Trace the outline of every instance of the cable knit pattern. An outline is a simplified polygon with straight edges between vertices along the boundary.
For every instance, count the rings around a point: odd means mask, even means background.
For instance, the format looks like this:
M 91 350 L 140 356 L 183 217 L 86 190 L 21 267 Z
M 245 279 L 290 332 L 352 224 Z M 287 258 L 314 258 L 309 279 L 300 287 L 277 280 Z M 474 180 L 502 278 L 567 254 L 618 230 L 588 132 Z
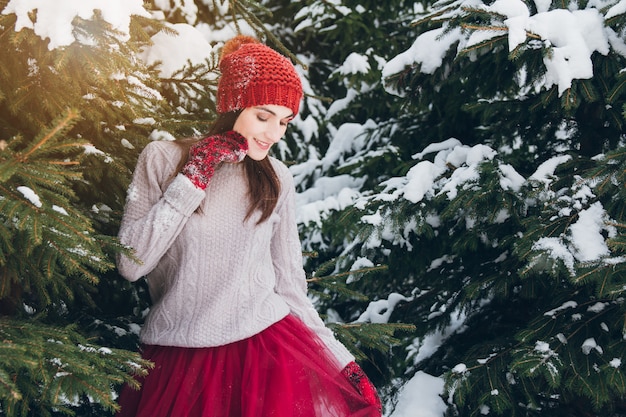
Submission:
M 273 165 L 280 179 L 282 189 L 276 209 L 268 220 L 258 225 L 256 215 L 244 223 L 248 205 L 247 184 L 242 164 L 221 163 L 205 191 L 195 187 L 186 176 L 174 172 L 183 150 L 172 142 L 152 142 L 140 155 L 129 191 L 119 235 L 121 242 L 134 248 L 140 264 L 124 256 L 118 257 L 118 267 L 121 274 L 132 282 L 146 276 L 153 303 L 141 333 L 141 341 L 147 344 L 173 346 L 200 347 L 218 346 L 244 339 L 258 333 L 292 313 L 318 334 L 343 367 L 355 359 L 323 323 L 308 297 L 301 249 L 295 217 L 295 189 L 291 174 L 285 165 L 272 158 Z

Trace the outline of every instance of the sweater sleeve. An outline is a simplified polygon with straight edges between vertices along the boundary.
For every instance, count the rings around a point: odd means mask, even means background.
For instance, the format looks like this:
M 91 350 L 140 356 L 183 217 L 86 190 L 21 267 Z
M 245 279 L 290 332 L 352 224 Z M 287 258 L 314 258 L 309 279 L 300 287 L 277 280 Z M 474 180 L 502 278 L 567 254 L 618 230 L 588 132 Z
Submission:
M 276 291 L 288 304 L 292 313 L 302 320 L 306 325 L 316 333 L 338 360 L 339 364 L 343 367 L 355 359 L 343 344 L 337 340 L 332 332 L 324 323 L 315 309 L 311 301 L 307 296 L 307 286 L 305 273 L 302 262 L 302 249 L 297 228 L 295 212 L 295 188 L 291 174 L 286 167 L 282 166 L 279 174 L 284 194 L 277 207 L 280 220 L 275 229 L 272 239 L 272 256 L 277 278 Z
M 205 196 L 205 192 L 194 186 L 189 179 L 182 174 L 178 174 L 170 181 L 180 156 L 176 144 L 152 141 L 140 154 L 127 195 L 125 207 L 118 236 L 122 244 L 131 247 L 140 262 L 123 255 L 118 255 L 117 262 L 119 271 L 128 281 L 135 281 L 152 271 L 178 235 L 188 219 L 197 208 Z

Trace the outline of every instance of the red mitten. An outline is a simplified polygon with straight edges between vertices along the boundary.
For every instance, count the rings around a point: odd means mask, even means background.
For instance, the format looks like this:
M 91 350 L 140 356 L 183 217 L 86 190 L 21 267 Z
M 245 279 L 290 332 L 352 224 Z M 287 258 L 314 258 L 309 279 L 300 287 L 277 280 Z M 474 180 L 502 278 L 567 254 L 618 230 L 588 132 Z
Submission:
M 218 164 L 222 162 L 229 162 L 233 163 L 242 161 L 245 156 L 248 149 L 247 140 L 240 134 L 234 131 L 229 131 L 224 133 L 213 135 L 199 141 L 190 147 L 188 160 L 181 172 L 188 177 L 198 188 L 205 189 L 208 185 Z
M 347 378 L 363 397 L 368 404 L 375 405 L 382 413 L 382 405 L 376 389 L 359 365 L 355 362 L 350 362 L 342 371 L 343 375 Z

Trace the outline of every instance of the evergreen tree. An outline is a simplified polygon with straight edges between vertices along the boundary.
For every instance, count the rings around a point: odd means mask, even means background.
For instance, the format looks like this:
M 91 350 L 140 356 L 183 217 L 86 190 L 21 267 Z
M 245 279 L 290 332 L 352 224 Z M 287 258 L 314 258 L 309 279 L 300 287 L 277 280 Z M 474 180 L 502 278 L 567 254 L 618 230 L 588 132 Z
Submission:
M 74 42 L 58 47 L 34 33 L 45 17 L 31 10 L 30 25 L 18 20 L 8 1 L 0 1 L 3 61 L 0 77 L 1 175 L 0 308 L 0 413 L 9 416 L 43 416 L 71 413 L 73 409 L 92 402 L 99 410 L 113 410 L 115 402 L 112 386 L 131 381 L 132 374 L 145 372 L 147 366 L 136 354 L 106 343 L 82 326 L 94 324 L 85 318 L 99 304 L 98 281 L 114 267 L 114 254 L 122 250 L 111 234 L 113 213 L 122 205 L 132 156 L 121 149 L 140 146 L 147 134 L 146 127 L 133 122 L 158 103 L 158 95 L 149 78 L 142 82 L 144 71 L 131 58 L 148 39 L 141 26 L 147 23 L 146 16 L 134 16 L 131 23 L 131 40 L 126 42 L 125 35 L 96 12 L 91 19 L 76 18 L 67 28 L 69 36 L 91 42 Z
M 194 21 L 189 2 L 183 12 L 175 5 L 171 10 L 145 9 L 141 1 L 129 1 L 112 13 L 77 3 L 73 14 L 51 16 L 67 18 L 67 22 L 50 22 L 51 14 L 65 11 L 42 4 L 24 12 L 17 1 L 0 0 L 0 44 L 3 54 L 0 82 L 0 341 L 0 414 L 8 416 L 109 415 L 116 407 L 116 392 L 124 382 L 134 383 L 133 375 L 145 373 L 151 366 L 137 355 L 137 331 L 149 302 L 144 286 L 127 284 L 115 271 L 115 257 L 122 252 L 133 255 L 115 239 L 130 177 L 138 155 L 148 140 L 163 136 L 179 137 L 205 131 L 213 116 L 216 62 L 211 55 L 202 63 L 190 63 L 164 78 L 160 61 L 147 64 L 144 54 L 157 33 L 175 34 L 182 15 Z M 259 11 L 254 2 L 239 2 L 226 10 L 220 2 L 212 2 L 196 14 L 211 17 L 215 26 Z M 127 27 L 120 25 L 125 11 L 130 15 Z M 264 29 L 256 19 L 248 27 Z
M 307 269 L 315 272 L 311 279 L 311 287 L 318 296 L 318 310 L 344 325 L 334 325 L 335 332 L 349 345 L 359 347 L 358 356 L 367 373 L 382 392 L 392 376 L 390 359 L 391 347 L 397 344 L 398 338 L 412 333 L 414 324 L 400 321 L 390 322 L 386 318 L 401 299 L 391 281 L 387 281 L 388 259 L 356 255 L 351 251 L 362 225 L 354 205 L 363 193 L 369 193 L 392 168 L 401 162 L 401 142 L 407 138 L 394 129 L 403 103 L 386 93 L 381 76 L 382 67 L 387 60 L 404 50 L 410 41 L 410 23 L 417 13 L 397 13 L 412 6 L 413 2 L 396 0 L 387 2 L 367 1 L 268 1 L 264 3 L 274 12 L 275 32 L 306 66 L 308 87 L 301 113 L 293 123 L 294 127 L 282 151 L 286 159 L 293 159 L 292 169 L 299 192 L 299 220 L 305 249 L 317 255 L 307 259 Z M 330 287 L 318 284 L 336 284 Z
M 427 232 L 416 231 L 413 239 L 428 241 L 427 267 L 420 269 L 416 285 L 432 294 L 415 300 L 427 331 L 448 325 L 453 314 L 464 314 L 468 330 L 451 337 L 439 354 L 416 366 L 445 374 L 459 415 L 480 415 L 486 408 L 499 415 L 620 415 L 626 388 L 620 362 L 624 352 L 623 269 L 623 196 L 620 167 L 623 163 L 623 94 L 621 69 L 624 64 L 624 14 L 609 1 L 601 10 L 592 5 L 574 3 L 540 7 L 533 2 L 518 3 L 529 13 L 516 16 L 532 20 L 525 38 L 515 45 L 513 13 L 501 3 L 467 6 L 457 2 L 440 2 L 420 23 L 426 32 L 417 39 L 431 39 L 436 32 L 442 45 L 451 41 L 442 65 L 430 72 L 422 61 L 408 67 L 390 79 L 416 109 L 430 108 L 444 115 L 467 113 L 469 122 L 462 126 L 466 134 L 453 134 L 464 143 L 431 154 L 448 161 L 422 199 L 408 197 L 409 203 L 397 207 L 375 204 L 376 210 L 385 210 L 391 218 L 429 225 Z M 486 144 L 490 149 L 474 167 L 468 158 L 450 158 L 464 148 L 475 151 Z M 580 68 L 566 67 L 571 73 L 554 74 L 568 64 L 582 66 L 586 57 L 593 73 L 576 77 Z M 544 20 L 567 22 L 559 33 L 542 30 Z M 593 20 L 603 23 L 577 35 L 578 26 Z M 432 311 L 445 305 L 444 314 L 433 318 Z M 571 48 L 589 47 L 584 57 Z M 475 76 L 488 67 L 490 77 Z M 416 175 L 419 166 L 429 163 L 424 160 L 411 169 Z M 451 86 L 456 95 L 441 96 Z M 426 218 L 436 212 L 436 224 Z M 445 99 L 455 102 L 456 112 Z M 395 192 L 390 185 L 384 193 Z
M 303 129 L 289 149 L 296 163 L 292 168 L 300 185 L 300 219 L 306 247 L 319 255 L 308 263 L 321 266 L 335 258 L 334 272 L 358 270 L 365 266 L 383 267 L 367 275 L 350 277 L 352 287 L 367 296 L 359 301 L 345 294 L 330 294 L 320 305 L 347 322 L 375 320 L 416 325 L 416 332 L 397 335 L 403 340 L 389 357 L 368 350 L 372 368 L 381 370 L 375 381 L 388 389 L 388 411 L 393 410 L 393 392 L 419 370 L 447 379 L 449 415 L 621 415 L 626 387 L 622 363 L 624 351 L 623 258 L 624 223 L 623 144 L 624 15 L 617 1 L 597 3 L 484 2 L 442 1 L 434 4 L 396 1 L 374 4 L 346 1 L 306 1 L 297 6 L 282 2 L 269 2 L 286 17 L 295 15 L 295 31 L 284 38 L 309 66 L 311 88 L 318 96 L 308 97 L 302 119 L 318 128 Z M 531 22 L 520 40 L 513 17 Z M 426 351 L 431 340 L 442 340 L 434 353 Z M 552 21 L 552 32 L 541 31 L 544 20 Z M 566 75 L 553 72 L 564 67 L 572 71 Z
M 624 16 L 616 1 L 593 3 L 485 2 L 441 1 L 423 9 L 399 2 L 365 8 L 382 18 L 348 29 L 341 23 L 368 15 L 354 2 L 309 2 L 299 15 L 322 55 L 335 53 L 343 59 L 311 59 L 316 65 L 325 66 L 321 81 L 333 73 L 345 88 L 329 87 L 328 94 L 342 102 L 350 81 L 359 80 L 359 91 L 339 113 L 336 106 L 320 106 L 319 119 L 328 129 L 320 129 L 319 158 L 295 166 L 316 193 L 303 191 L 302 198 L 328 209 L 303 226 L 307 244 L 323 253 L 322 258 L 340 257 L 348 269 L 358 265 L 386 265 L 386 269 L 359 281 L 368 297 L 387 301 L 389 322 L 415 324 L 417 332 L 407 335 L 391 357 L 374 357 L 378 367 L 389 366 L 388 385 L 392 390 L 420 369 L 447 379 L 449 415 L 621 415 L 626 387 L 621 363 L 624 352 L 623 257 L 623 116 Z M 372 47 L 369 54 L 384 64 L 364 73 L 338 77 L 352 52 L 364 54 L 363 43 Z M 346 320 L 368 317 L 365 304 L 335 305 Z M 581 52 L 592 72 L 555 74 L 559 66 L 580 64 Z M 570 34 L 587 40 L 584 50 L 563 48 Z M 396 24 L 387 44 L 378 28 L 387 28 L 383 15 Z M 530 21 L 518 44 L 519 32 L 510 33 L 520 18 Z M 443 340 L 434 354 L 425 351 L 429 340 Z M 391 292 L 403 295 L 403 302 L 392 304 Z M 547 19 L 557 31 L 540 31 Z M 372 114 L 363 120 L 355 117 L 371 109 Z M 351 39 L 356 27 L 364 32 Z M 380 74 L 386 84 L 376 84 Z

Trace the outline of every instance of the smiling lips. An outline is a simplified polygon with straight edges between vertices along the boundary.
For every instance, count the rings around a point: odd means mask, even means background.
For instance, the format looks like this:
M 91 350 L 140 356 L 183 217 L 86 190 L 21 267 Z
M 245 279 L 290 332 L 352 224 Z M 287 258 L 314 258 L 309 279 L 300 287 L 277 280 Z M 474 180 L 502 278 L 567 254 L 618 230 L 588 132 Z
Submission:
M 256 144 L 264 151 L 269 150 L 271 144 L 257 140 L 256 138 L 255 140 Z

